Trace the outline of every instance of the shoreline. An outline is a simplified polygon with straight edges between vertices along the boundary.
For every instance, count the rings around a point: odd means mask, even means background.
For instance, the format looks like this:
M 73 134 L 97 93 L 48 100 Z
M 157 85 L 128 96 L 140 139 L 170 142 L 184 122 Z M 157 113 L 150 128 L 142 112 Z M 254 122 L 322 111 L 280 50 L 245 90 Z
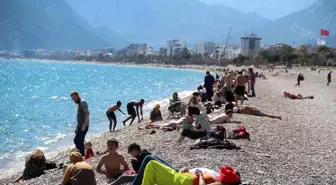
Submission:
M 109 65 L 120 66 L 141 67 L 162 68 L 178 69 L 183 70 L 201 71 L 202 72 L 209 70 L 210 71 L 214 71 L 215 69 L 219 69 L 230 68 L 230 66 L 216 66 L 196 65 L 178 65 L 158 64 L 151 63 L 143 64 L 139 64 L 132 62 L 114 62 L 94 61 L 86 61 L 80 60 L 82 61 L 70 60 L 62 60 L 42 59 L 37 59 L 31 58 L 33 59 L 27 58 L 16 58 L 11 60 L 24 61 L 28 62 L 32 61 L 41 62 L 53 62 L 68 63 L 89 64 L 98 64 Z M 9 61 L 11 61 L 10 60 L 6 60 Z
M 145 119 L 138 123 L 136 119 L 131 126 L 122 127 L 123 126 L 119 119 L 115 132 L 110 132 L 105 129 L 98 131 L 93 131 L 95 132 L 90 134 L 89 132 L 85 139 L 94 142 L 100 142 L 102 138 L 106 138 L 106 135 L 110 135 L 112 138 L 114 133 L 118 133 L 128 129 L 137 129 L 138 126 L 142 126 L 148 123 L 148 116 L 150 112 L 150 108 L 149 110 L 144 110 L 143 114 Z M 47 150 L 43 150 L 43 147 L 37 147 L 37 149 L 41 149 L 44 153 L 47 159 L 47 160 L 54 159 L 50 161 L 58 163 L 56 164 L 66 161 L 67 155 L 70 150 L 75 147 L 71 139 L 71 142 L 64 145 L 58 144 L 55 148 L 54 152 L 49 146 Z M 23 152 L 24 154 L 22 159 L 19 163 L 19 167 L 15 169 L 9 168 L 14 164 L 18 165 L 17 161 L 10 163 L 7 169 L 1 169 L 0 171 L 3 176 L 0 179 L 0 185 L 2 181 L 7 181 L 14 178 L 15 179 L 22 171 L 24 167 L 24 163 L 25 157 L 31 153 L 32 151 L 28 152 Z M 161 103 L 167 102 L 171 96 L 168 97 L 155 99 L 146 103 L 145 106 L 150 106 L 150 105 L 154 106 L 157 102 Z M 189 98 L 193 91 L 191 90 L 178 91 L 180 98 L 184 100 Z M 162 104 L 161 109 L 163 118 L 165 118 L 168 112 L 168 104 Z M 72 139 L 73 137 L 68 136 Z

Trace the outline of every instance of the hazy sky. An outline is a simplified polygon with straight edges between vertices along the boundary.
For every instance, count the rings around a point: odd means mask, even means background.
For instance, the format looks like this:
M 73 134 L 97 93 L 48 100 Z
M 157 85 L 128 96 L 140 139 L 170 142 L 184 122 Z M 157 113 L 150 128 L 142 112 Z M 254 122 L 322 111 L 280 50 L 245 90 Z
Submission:
M 301 10 L 307 7 L 313 3 L 317 1 L 318 0 L 198 0 L 201 1 L 206 2 L 210 4 L 222 4 L 236 9 L 245 12 L 254 12 L 258 13 L 258 14 L 270 19 L 276 19 L 297 11 Z

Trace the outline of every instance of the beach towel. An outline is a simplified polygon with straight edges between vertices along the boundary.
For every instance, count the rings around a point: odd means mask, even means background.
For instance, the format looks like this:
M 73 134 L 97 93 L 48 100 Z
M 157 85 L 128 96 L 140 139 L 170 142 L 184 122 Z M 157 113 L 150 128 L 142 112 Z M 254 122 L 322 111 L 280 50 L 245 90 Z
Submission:
M 241 149 L 235 145 L 236 144 L 230 142 L 226 140 L 221 140 L 214 138 L 207 138 L 209 139 L 201 140 L 197 141 L 194 145 L 190 147 L 190 150 L 197 149 L 226 149 L 230 150 L 235 149 Z

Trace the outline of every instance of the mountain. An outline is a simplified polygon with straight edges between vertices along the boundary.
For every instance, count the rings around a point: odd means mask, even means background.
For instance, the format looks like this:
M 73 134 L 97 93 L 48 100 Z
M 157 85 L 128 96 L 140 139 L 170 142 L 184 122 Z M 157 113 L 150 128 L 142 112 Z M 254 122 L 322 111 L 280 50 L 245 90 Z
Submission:
M 113 46 L 113 40 L 106 39 L 104 36 L 99 35 L 99 31 L 98 31 L 87 23 L 82 17 L 78 16 L 69 5 L 68 3 L 63 0 L 2 0 L 0 3 L 0 49 L 12 50 L 40 48 L 54 49 L 93 48 L 99 48 Z
M 262 16 L 273 20 L 290 14 L 291 13 L 296 12 L 302 10 L 306 8 L 318 0 L 273 0 L 270 4 L 270 0 L 200 0 L 209 4 L 220 4 L 231 7 L 243 12 L 256 12 Z
M 92 24 L 98 26 L 106 26 L 115 31 L 122 34 L 134 42 L 144 42 L 154 45 L 164 45 L 168 39 L 180 39 L 187 40 L 188 44 L 204 41 L 210 41 L 225 42 L 230 26 L 232 26 L 232 32 L 230 42 L 239 42 L 239 38 L 244 35 L 253 31 L 269 22 L 270 21 L 254 13 L 243 13 L 228 7 L 220 5 L 207 5 L 206 3 L 195 0 L 94 0 L 67 0 L 68 2 L 78 14 L 82 16 Z
M 297 12 L 276 20 L 268 24 L 262 29 L 259 31 L 259 35 L 264 39 L 262 40 L 271 41 L 288 43 L 292 44 L 294 40 L 296 44 L 312 43 L 316 44 L 316 39 L 321 38 L 320 33 L 320 29 L 325 29 L 329 30 L 331 35 L 327 38 L 322 39 L 326 39 L 328 45 L 336 45 L 336 0 L 319 0 L 307 8 L 301 11 Z

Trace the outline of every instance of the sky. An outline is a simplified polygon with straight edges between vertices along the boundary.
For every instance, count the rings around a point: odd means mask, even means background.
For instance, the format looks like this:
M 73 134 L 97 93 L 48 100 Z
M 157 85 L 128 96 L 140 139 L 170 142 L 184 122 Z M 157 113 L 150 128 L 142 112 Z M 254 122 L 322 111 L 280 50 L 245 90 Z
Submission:
M 299 11 L 309 6 L 318 0 L 198 0 L 211 4 L 222 4 L 226 6 L 232 7 L 238 10 L 245 12 L 255 12 L 260 15 L 266 18 L 274 20 L 290 14 L 294 12 Z

